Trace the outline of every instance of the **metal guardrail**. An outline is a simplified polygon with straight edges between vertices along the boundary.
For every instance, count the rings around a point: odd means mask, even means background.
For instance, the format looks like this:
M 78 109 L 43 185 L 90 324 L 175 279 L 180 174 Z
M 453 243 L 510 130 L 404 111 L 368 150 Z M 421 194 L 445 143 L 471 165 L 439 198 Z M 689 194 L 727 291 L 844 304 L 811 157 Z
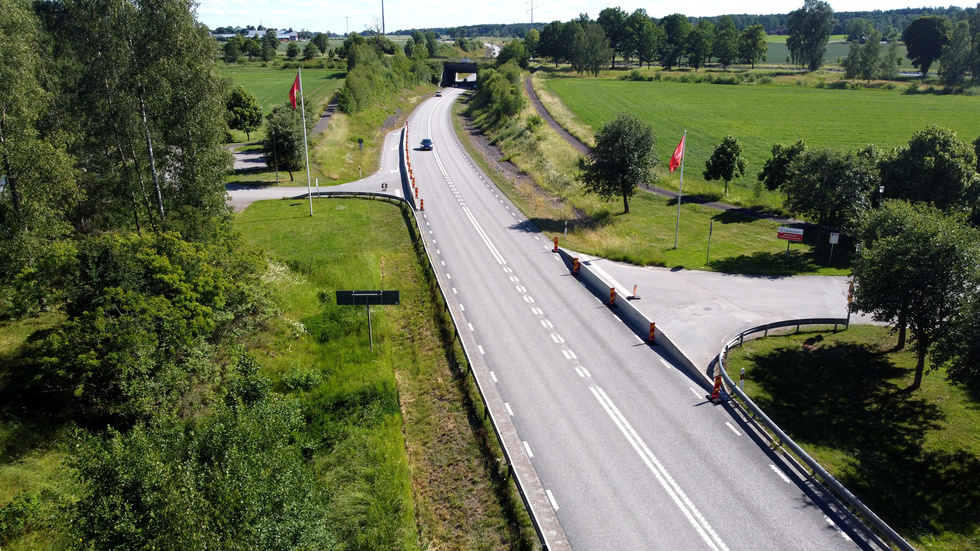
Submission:
M 406 192 L 406 197 L 374 192 L 352 191 L 320 191 L 317 195 L 335 197 L 356 197 L 382 200 L 406 206 L 411 213 L 429 265 L 428 267 L 436 281 L 436 286 L 446 306 L 456 335 L 484 406 L 485 411 L 499 443 L 510 473 L 544 551 L 560 551 L 571 550 L 555 514 L 547 515 L 549 508 L 544 509 L 546 519 L 538 518 L 528 493 L 529 482 L 523 479 L 522 473 L 514 467 L 511 450 L 507 447 L 507 438 L 503 435 L 490 400 L 473 368 L 474 362 L 467 346 L 462 337 L 463 333 L 460 329 L 460 324 L 449 306 L 449 299 L 440 283 L 432 262 L 421 224 L 416 213 L 418 207 L 409 193 L 410 185 L 408 181 L 405 148 L 405 129 L 403 128 L 399 148 L 403 188 Z M 498 404 L 500 411 L 504 407 Z
M 802 325 L 834 325 L 835 329 L 840 325 L 847 326 L 849 320 L 842 318 L 807 318 L 766 324 L 751 328 L 740 333 L 728 341 L 721 350 L 718 356 L 718 368 L 725 383 L 733 394 L 739 398 L 744 406 L 774 434 L 780 443 L 791 450 L 806 466 L 839 496 L 857 511 L 894 544 L 903 551 L 917 551 L 910 544 L 874 513 L 787 435 L 737 386 L 727 373 L 724 362 L 730 349 L 743 344 L 746 336 L 761 332 L 767 337 L 770 330 L 785 327 L 796 327 L 798 332 Z

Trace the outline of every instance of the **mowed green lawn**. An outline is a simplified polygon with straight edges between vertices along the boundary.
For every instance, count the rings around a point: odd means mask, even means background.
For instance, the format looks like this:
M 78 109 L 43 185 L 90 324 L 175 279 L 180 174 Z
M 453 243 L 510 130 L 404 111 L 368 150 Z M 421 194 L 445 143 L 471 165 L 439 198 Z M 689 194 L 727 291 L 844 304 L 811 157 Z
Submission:
M 961 140 L 972 142 L 980 133 L 980 97 L 933 95 L 905 95 L 899 90 L 836 90 L 803 86 L 693 84 L 674 82 L 640 82 L 569 78 L 554 78 L 543 81 L 585 123 L 597 129 L 622 112 L 630 112 L 652 124 L 658 137 L 657 152 L 663 165 L 667 163 L 683 132 L 687 130 L 685 184 L 689 178 L 699 179 L 707 160 L 726 134 L 739 138 L 748 165 L 746 175 L 732 183 L 750 190 L 765 161 L 770 158 L 772 144 L 778 142 L 789 144 L 801 138 L 812 148 L 826 147 L 844 150 L 857 150 L 869 143 L 887 149 L 906 144 L 914 132 L 934 123 L 957 132 Z
M 259 64 L 241 64 L 229 65 L 219 61 L 217 65 L 220 75 L 231 80 L 233 84 L 242 86 L 257 98 L 267 115 L 275 105 L 288 102 L 288 94 L 297 73 L 296 69 L 281 69 L 273 67 L 263 67 Z M 309 107 L 318 105 L 324 101 L 342 84 L 345 72 L 331 69 L 303 69 L 303 82 L 304 94 Z

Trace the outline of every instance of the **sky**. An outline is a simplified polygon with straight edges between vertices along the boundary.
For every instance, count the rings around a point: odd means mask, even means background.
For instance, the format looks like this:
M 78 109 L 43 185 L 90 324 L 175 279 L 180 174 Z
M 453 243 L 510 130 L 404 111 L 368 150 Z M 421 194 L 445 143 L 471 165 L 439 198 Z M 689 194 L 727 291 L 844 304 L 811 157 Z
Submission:
M 386 0 L 329 0 L 325 2 L 316 0 L 198 0 L 197 18 L 209 27 L 261 25 L 271 28 L 332 32 L 340 34 L 374 28 L 376 22 L 380 25 L 383 2 L 385 31 L 390 32 L 401 29 L 462 26 L 490 23 L 519 23 L 532 21 L 530 0 Z M 585 12 L 595 19 L 603 8 L 618 6 L 628 13 L 643 7 L 649 15 L 658 18 L 678 12 L 693 17 L 712 16 L 736 13 L 755 14 L 787 13 L 801 7 L 804 0 L 745 0 L 735 3 L 707 0 L 627 2 L 615 2 L 611 0 L 535 0 L 533 22 L 568 21 Z M 940 5 L 924 0 L 914 3 L 907 0 L 829 0 L 831 6 L 836 12 L 884 10 Z M 959 1 L 944 5 L 975 7 L 975 3 Z

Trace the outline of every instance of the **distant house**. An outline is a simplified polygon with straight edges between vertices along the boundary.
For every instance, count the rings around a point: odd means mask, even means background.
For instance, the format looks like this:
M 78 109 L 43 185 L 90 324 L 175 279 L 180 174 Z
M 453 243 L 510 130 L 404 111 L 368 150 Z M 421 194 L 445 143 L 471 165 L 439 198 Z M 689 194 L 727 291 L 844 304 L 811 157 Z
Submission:
M 298 41 L 298 32 L 290 29 L 285 31 L 276 31 L 277 38 L 282 42 Z M 258 37 L 260 40 L 265 34 L 267 30 L 248 30 L 246 37 L 249 38 Z
M 771 35 L 780 35 L 778 36 L 788 35 L 788 29 L 784 28 L 776 28 L 771 30 L 768 34 Z

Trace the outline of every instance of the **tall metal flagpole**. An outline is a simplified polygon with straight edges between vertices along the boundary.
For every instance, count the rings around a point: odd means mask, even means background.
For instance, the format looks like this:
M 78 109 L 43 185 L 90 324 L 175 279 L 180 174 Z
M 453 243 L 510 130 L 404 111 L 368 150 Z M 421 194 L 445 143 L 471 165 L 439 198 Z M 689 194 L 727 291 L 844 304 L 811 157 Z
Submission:
M 677 202 L 677 214 L 675 228 L 675 238 L 674 249 L 678 248 L 677 247 L 679 228 L 679 221 L 681 204 L 684 166 L 684 161 L 686 145 L 686 129 L 682 138 L 681 157 L 679 190 Z
M 306 168 L 308 179 L 308 191 L 310 206 L 310 216 L 313 217 L 312 186 L 310 174 L 307 138 L 307 133 L 305 115 L 305 101 L 303 97 L 303 91 L 301 73 L 301 69 L 298 69 L 302 114 L 302 124 L 304 132 L 304 147 L 306 164 Z

